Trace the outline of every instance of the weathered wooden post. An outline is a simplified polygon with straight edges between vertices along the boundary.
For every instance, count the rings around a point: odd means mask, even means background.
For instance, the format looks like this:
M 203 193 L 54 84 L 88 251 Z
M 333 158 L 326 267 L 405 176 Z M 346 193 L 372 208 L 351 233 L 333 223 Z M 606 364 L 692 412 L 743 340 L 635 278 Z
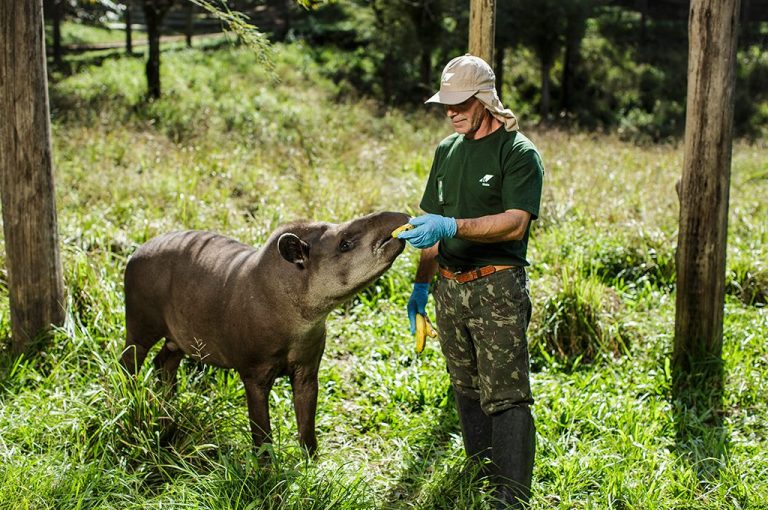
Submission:
M 471 54 L 481 58 L 490 64 L 494 64 L 494 47 L 496 4 L 496 0 L 470 0 L 469 50 Z
M 62 324 L 64 317 L 62 272 L 59 255 L 54 189 L 46 63 L 43 29 L 43 0 L 0 0 L 0 171 L 2 175 L 2 207 L 9 285 L 13 346 L 15 352 L 23 352 L 31 340 L 48 329 L 51 324 Z
M 689 50 L 687 106 L 683 173 L 679 188 L 680 202 L 679 231 L 677 254 L 677 284 L 675 333 L 673 364 L 679 374 L 689 375 L 706 374 L 721 367 L 727 222 L 732 144 L 736 48 L 739 0 L 691 0 L 689 19 Z

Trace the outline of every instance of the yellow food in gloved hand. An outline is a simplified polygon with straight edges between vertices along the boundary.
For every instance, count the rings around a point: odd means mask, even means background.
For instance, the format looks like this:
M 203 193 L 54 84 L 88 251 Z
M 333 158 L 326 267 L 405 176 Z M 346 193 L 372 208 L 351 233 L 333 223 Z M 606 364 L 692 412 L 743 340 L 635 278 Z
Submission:
M 399 233 L 400 233 L 407 230 L 413 229 L 415 227 L 412 225 L 407 223 L 407 224 L 401 226 L 394 230 L 391 234 L 393 238 L 397 238 Z
M 437 331 L 433 329 L 431 323 L 427 317 L 417 312 L 416 317 L 416 331 L 415 335 L 416 339 L 416 352 L 420 353 L 424 350 L 426 342 L 426 337 L 428 336 L 433 338 L 437 336 Z

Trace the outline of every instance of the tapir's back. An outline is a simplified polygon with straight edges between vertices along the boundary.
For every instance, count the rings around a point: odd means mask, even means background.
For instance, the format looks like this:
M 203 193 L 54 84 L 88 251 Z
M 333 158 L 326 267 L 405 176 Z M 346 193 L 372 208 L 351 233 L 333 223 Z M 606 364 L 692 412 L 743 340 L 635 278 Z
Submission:
M 201 357 L 207 354 L 209 363 L 231 367 L 231 346 L 222 345 L 231 340 L 224 317 L 233 315 L 232 304 L 241 302 L 245 287 L 251 284 L 260 253 L 257 249 L 217 234 L 203 231 L 185 231 L 164 234 L 152 239 L 138 249 L 129 260 L 125 274 L 126 316 L 129 327 L 136 331 L 162 331 L 157 334 L 170 338 L 185 352 L 192 353 L 199 350 Z
M 255 248 L 226 237 L 211 232 L 201 231 L 181 231 L 161 235 L 152 239 L 140 247 L 130 258 L 125 272 L 125 289 L 126 295 L 138 292 L 146 299 L 156 298 L 166 302 L 181 293 L 185 294 L 191 291 L 201 299 L 206 301 L 207 296 L 218 296 L 222 286 L 233 284 L 236 277 L 255 263 L 259 253 Z

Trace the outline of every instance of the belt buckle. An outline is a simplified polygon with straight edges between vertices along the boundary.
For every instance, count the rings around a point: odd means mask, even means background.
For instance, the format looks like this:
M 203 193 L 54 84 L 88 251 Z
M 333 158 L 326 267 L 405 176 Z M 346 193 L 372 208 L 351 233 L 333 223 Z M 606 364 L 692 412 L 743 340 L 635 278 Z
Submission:
M 474 269 L 462 271 L 456 273 L 456 279 L 459 284 L 463 284 L 468 283 L 482 277 L 482 273 L 481 273 L 479 268 L 474 268 Z

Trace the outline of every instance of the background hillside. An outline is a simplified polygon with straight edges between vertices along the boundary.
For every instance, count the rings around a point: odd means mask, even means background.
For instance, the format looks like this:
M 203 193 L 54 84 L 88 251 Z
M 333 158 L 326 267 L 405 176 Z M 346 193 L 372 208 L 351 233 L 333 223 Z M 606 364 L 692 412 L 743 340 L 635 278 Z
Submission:
M 618 134 L 623 139 L 646 143 L 680 138 L 684 123 L 687 63 L 688 9 L 686 0 L 567 0 L 518 0 L 497 3 L 495 68 L 502 98 L 527 120 Z M 278 42 L 303 41 L 312 58 L 322 64 L 320 72 L 339 84 L 338 97 L 370 97 L 385 104 L 416 105 L 429 95 L 445 62 L 466 51 L 469 3 L 446 0 L 336 0 L 332 2 L 309 0 L 236 0 L 227 5 L 244 13 L 270 40 Z M 742 1 L 738 48 L 735 125 L 737 136 L 765 140 L 768 121 L 768 3 L 763 0 Z M 47 0 L 48 19 L 69 19 L 111 29 L 112 36 L 95 38 L 81 31 L 54 30 L 51 22 L 48 42 L 55 51 L 54 33 L 60 33 L 58 46 L 122 39 L 129 6 L 133 26 L 139 31 L 145 27 L 142 3 L 136 0 Z M 181 0 L 151 0 L 159 6 L 171 6 L 164 19 L 164 34 L 199 34 L 219 31 L 221 24 L 201 9 Z

